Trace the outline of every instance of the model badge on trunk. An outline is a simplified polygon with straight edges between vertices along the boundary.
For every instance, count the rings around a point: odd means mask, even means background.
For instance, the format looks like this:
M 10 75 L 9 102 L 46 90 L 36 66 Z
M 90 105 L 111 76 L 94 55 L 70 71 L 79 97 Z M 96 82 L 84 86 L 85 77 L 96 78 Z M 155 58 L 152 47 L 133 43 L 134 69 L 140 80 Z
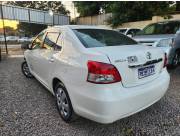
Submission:
M 128 61 L 125 59 L 118 59 L 120 60 L 115 60 L 115 63 L 124 62 Z
M 131 56 L 127 57 L 128 59 L 128 63 L 133 63 L 138 61 L 137 57 L 135 56 Z

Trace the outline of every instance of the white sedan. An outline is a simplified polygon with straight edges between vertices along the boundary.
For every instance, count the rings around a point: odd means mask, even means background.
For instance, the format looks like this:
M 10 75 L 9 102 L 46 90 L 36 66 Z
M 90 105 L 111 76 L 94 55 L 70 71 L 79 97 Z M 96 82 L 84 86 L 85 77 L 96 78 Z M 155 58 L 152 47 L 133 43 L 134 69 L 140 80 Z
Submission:
M 163 51 L 153 47 L 138 45 L 136 41 L 116 31 L 89 26 L 72 26 L 69 25 L 65 26 L 55 26 L 42 31 L 35 39 L 30 46 L 26 45 L 22 45 L 23 48 L 27 49 L 24 54 L 25 58 L 25 62 L 22 63 L 22 71 L 27 78 L 35 77 L 37 79 L 54 95 L 60 115 L 64 121 L 68 122 L 72 120 L 76 114 L 100 123 L 111 123 L 125 117 L 129 116 L 142 110 L 150 106 L 162 98 L 169 86 L 170 77 L 166 69 L 166 65 L 167 59 Z
M 31 42 L 31 39 L 28 37 L 22 37 L 18 39 L 19 44 L 20 43 L 27 42 Z
M 6 39 L 8 42 L 17 42 L 19 38 L 18 36 L 7 36 Z
M 117 30 L 117 31 L 122 33 L 130 37 L 132 37 L 138 32 L 142 30 L 138 28 L 119 28 L 115 30 Z

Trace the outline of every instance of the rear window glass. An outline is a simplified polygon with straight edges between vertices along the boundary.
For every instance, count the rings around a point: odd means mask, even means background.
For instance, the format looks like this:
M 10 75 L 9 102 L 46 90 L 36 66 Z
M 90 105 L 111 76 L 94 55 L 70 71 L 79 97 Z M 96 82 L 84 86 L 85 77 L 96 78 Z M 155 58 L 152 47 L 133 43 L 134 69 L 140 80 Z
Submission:
M 137 42 L 130 38 L 116 31 L 103 29 L 75 29 L 72 31 L 74 31 L 76 35 L 82 43 L 86 48 L 98 47 L 115 46 L 130 45 L 137 44 Z

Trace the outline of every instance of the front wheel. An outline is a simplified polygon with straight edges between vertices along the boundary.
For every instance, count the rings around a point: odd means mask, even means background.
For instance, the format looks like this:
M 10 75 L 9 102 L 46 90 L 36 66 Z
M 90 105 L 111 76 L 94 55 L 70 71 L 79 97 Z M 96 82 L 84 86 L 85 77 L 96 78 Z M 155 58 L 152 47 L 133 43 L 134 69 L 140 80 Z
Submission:
M 30 71 L 28 65 L 26 61 L 24 61 L 21 66 L 22 72 L 27 78 L 33 78 L 33 76 Z

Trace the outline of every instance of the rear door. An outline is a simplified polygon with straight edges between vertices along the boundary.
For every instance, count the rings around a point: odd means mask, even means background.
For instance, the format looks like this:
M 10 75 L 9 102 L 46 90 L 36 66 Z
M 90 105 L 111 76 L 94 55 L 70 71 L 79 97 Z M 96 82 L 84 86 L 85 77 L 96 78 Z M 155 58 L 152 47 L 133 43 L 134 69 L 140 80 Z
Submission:
M 40 71 L 39 73 L 41 77 L 43 80 L 44 84 L 48 86 L 49 81 L 51 80 L 50 77 L 50 76 L 54 70 L 56 66 L 56 61 L 55 56 L 59 56 L 58 55 L 61 50 L 61 45 L 58 43 L 57 42 L 58 38 L 61 36 L 59 32 L 47 32 L 46 36 L 44 40 L 44 41 L 40 55 Z

